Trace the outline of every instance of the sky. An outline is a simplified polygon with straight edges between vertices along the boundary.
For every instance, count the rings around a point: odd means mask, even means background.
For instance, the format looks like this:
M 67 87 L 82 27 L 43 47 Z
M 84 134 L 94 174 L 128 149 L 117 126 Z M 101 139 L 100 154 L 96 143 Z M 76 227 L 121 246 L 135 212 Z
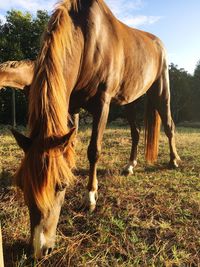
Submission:
M 153 33 L 161 39 L 164 43 L 168 53 L 169 63 L 175 63 L 179 68 L 183 68 L 187 71 L 192 74 L 198 61 L 200 60 L 200 0 L 104 0 L 119 19 L 130 26 Z M 50 12 L 53 8 L 57 1 L 53 0 L 0 0 L 0 19 L 5 21 L 6 12 L 11 9 L 15 9 L 23 11 L 28 11 L 33 14 L 38 10 L 44 9 Z

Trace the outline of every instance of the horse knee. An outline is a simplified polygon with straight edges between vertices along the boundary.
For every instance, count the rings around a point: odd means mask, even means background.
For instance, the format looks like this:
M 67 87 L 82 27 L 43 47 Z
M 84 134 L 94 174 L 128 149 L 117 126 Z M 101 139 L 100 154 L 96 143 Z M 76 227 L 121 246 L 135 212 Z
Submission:
M 170 122 L 172 123 L 166 123 L 168 124 L 164 125 L 164 129 L 165 133 L 168 138 L 172 138 L 174 134 L 174 126 L 175 128 L 173 121 Z
M 134 141 L 137 145 L 138 144 L 140 136 L 140 132 L 137 128 L 136 130 L 133 137 L 134 139 Z
M 87 153 L 89 162 L 91 163 L 89 164 L 95 164 L 98 160 L 100 156 L 100 149 L 97 148 L 90 145 L 88 148 L 88 152 Z

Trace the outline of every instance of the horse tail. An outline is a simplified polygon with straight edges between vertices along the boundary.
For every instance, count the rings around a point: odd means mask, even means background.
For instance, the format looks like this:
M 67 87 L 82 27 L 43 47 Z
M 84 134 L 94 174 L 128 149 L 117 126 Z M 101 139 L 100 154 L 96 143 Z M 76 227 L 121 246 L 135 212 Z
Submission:
M 159 137 L 160 133 L 161 120 L 159 115 L 153 104 L 152 105 L 150 97 L 147 93 L 147 102 L 145 118 L 145 157 L 148 163 L 152 163 L 156 161 L 157 160 L 158 152 Z

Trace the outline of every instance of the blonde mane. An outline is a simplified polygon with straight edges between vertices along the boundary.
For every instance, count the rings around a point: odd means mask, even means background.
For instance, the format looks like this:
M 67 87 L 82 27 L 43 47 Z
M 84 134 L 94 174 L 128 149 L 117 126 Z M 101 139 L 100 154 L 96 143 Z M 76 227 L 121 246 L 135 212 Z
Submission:
M 36 64 L 35 72 L 29 96 L 29 120 L 30 138 L 36 143 L 26 156 L 16 177 L 18 184 L 22 184 L 25 197 L 26 200 L 31 201 L 30 197 L 35 199 L 36 204 L 41 211 L 47 211 L 52 205 L 54 198 L 56 185 L 63 183 L 69 185 L 73 180 L 71 169 L 74 164 L 74 155 L 73 148 L 69 144 L 63 153 L 60 149 L 51 149 L 47 151 L 41 151 L 46 139 L 62 136 L 70 132 L 67 124 L 69 100 L 69 92 L 67 91 L 64 71 L 67 67 L 67 57 L 71 57 L 73 46 L 73 25 L 70 17 L 68 11 L 72 3 L 77 9 L 76 1 L 68 1 L 67 0 L 59 3 L 50 19 L 46 32 L 44 34 L 42 45 Z M 31 189 L 32 196 L 29 194 Z
M 66 134 L 67 129 L 68 104 L 66 98 L 66 83 L 64 75 L 64 67 L 67 63 L 65 58 L 71 56 L 73 40 L 72 31 L 72 24 L 71 19 L 68 13 L 69 1 L 62 1 L 57 7 L 50 20 L 46 31 L 44 35 L 42 48 L 36 62 L 35 77 L 34 77 L 30 92 L 29 115 L 29 126 L 32 138 L 40 133 L 34 131 L 40 130 L 42 135 L 46 135 L 48 137 L 52 135 L 61 135 Z

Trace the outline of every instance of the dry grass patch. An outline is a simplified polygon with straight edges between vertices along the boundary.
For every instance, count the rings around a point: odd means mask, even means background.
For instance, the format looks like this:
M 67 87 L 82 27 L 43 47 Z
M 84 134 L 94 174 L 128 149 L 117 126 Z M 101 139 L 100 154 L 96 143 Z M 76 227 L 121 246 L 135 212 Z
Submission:
M 169 158 L 168 145 L 165 136 L 161 135 L 159 159 L 157 164 L 153 166 L 147 166 L 144 160 L 143 140 L 141 140 L 138 165 L 133 176 L 126 177 L 121 174 L 121 170 L 128 160 L 130 148 L 130 136 L 129 129 L 118 126 L 109 126 L 105 133 L 102 156 L 99 163 L 99 197 L 97 209 L 93 214 L 84 213 L 80 208 L 84 194 L 87 177 L 88 164 L 87 159 L 87 147 L 89 140 L 90 130 L 85 128 L 80 130 L 77 146 L 77 184 L 69 190 L 62 211 L 58 228 L 57 241 L 57 246 L 53 253 L 42 261 L 38 262 L 31 262 L 28 252 L 29 225 L 28 213 L 23 201 L 11 185 L 11 178 L 20 161 L 21 153 L 6 127 L 1 127 L 0 156 L 1 160 L 0 193 L 0 220 L 2 221 L 5 261 L 7 267 L 16 266 L 91 266 L 194 266 L 200 266 L 200 130 L 193 128 L 178 128 L 177 143 L 179 153 L 183 161 L 178 171 L 166 169 Z

